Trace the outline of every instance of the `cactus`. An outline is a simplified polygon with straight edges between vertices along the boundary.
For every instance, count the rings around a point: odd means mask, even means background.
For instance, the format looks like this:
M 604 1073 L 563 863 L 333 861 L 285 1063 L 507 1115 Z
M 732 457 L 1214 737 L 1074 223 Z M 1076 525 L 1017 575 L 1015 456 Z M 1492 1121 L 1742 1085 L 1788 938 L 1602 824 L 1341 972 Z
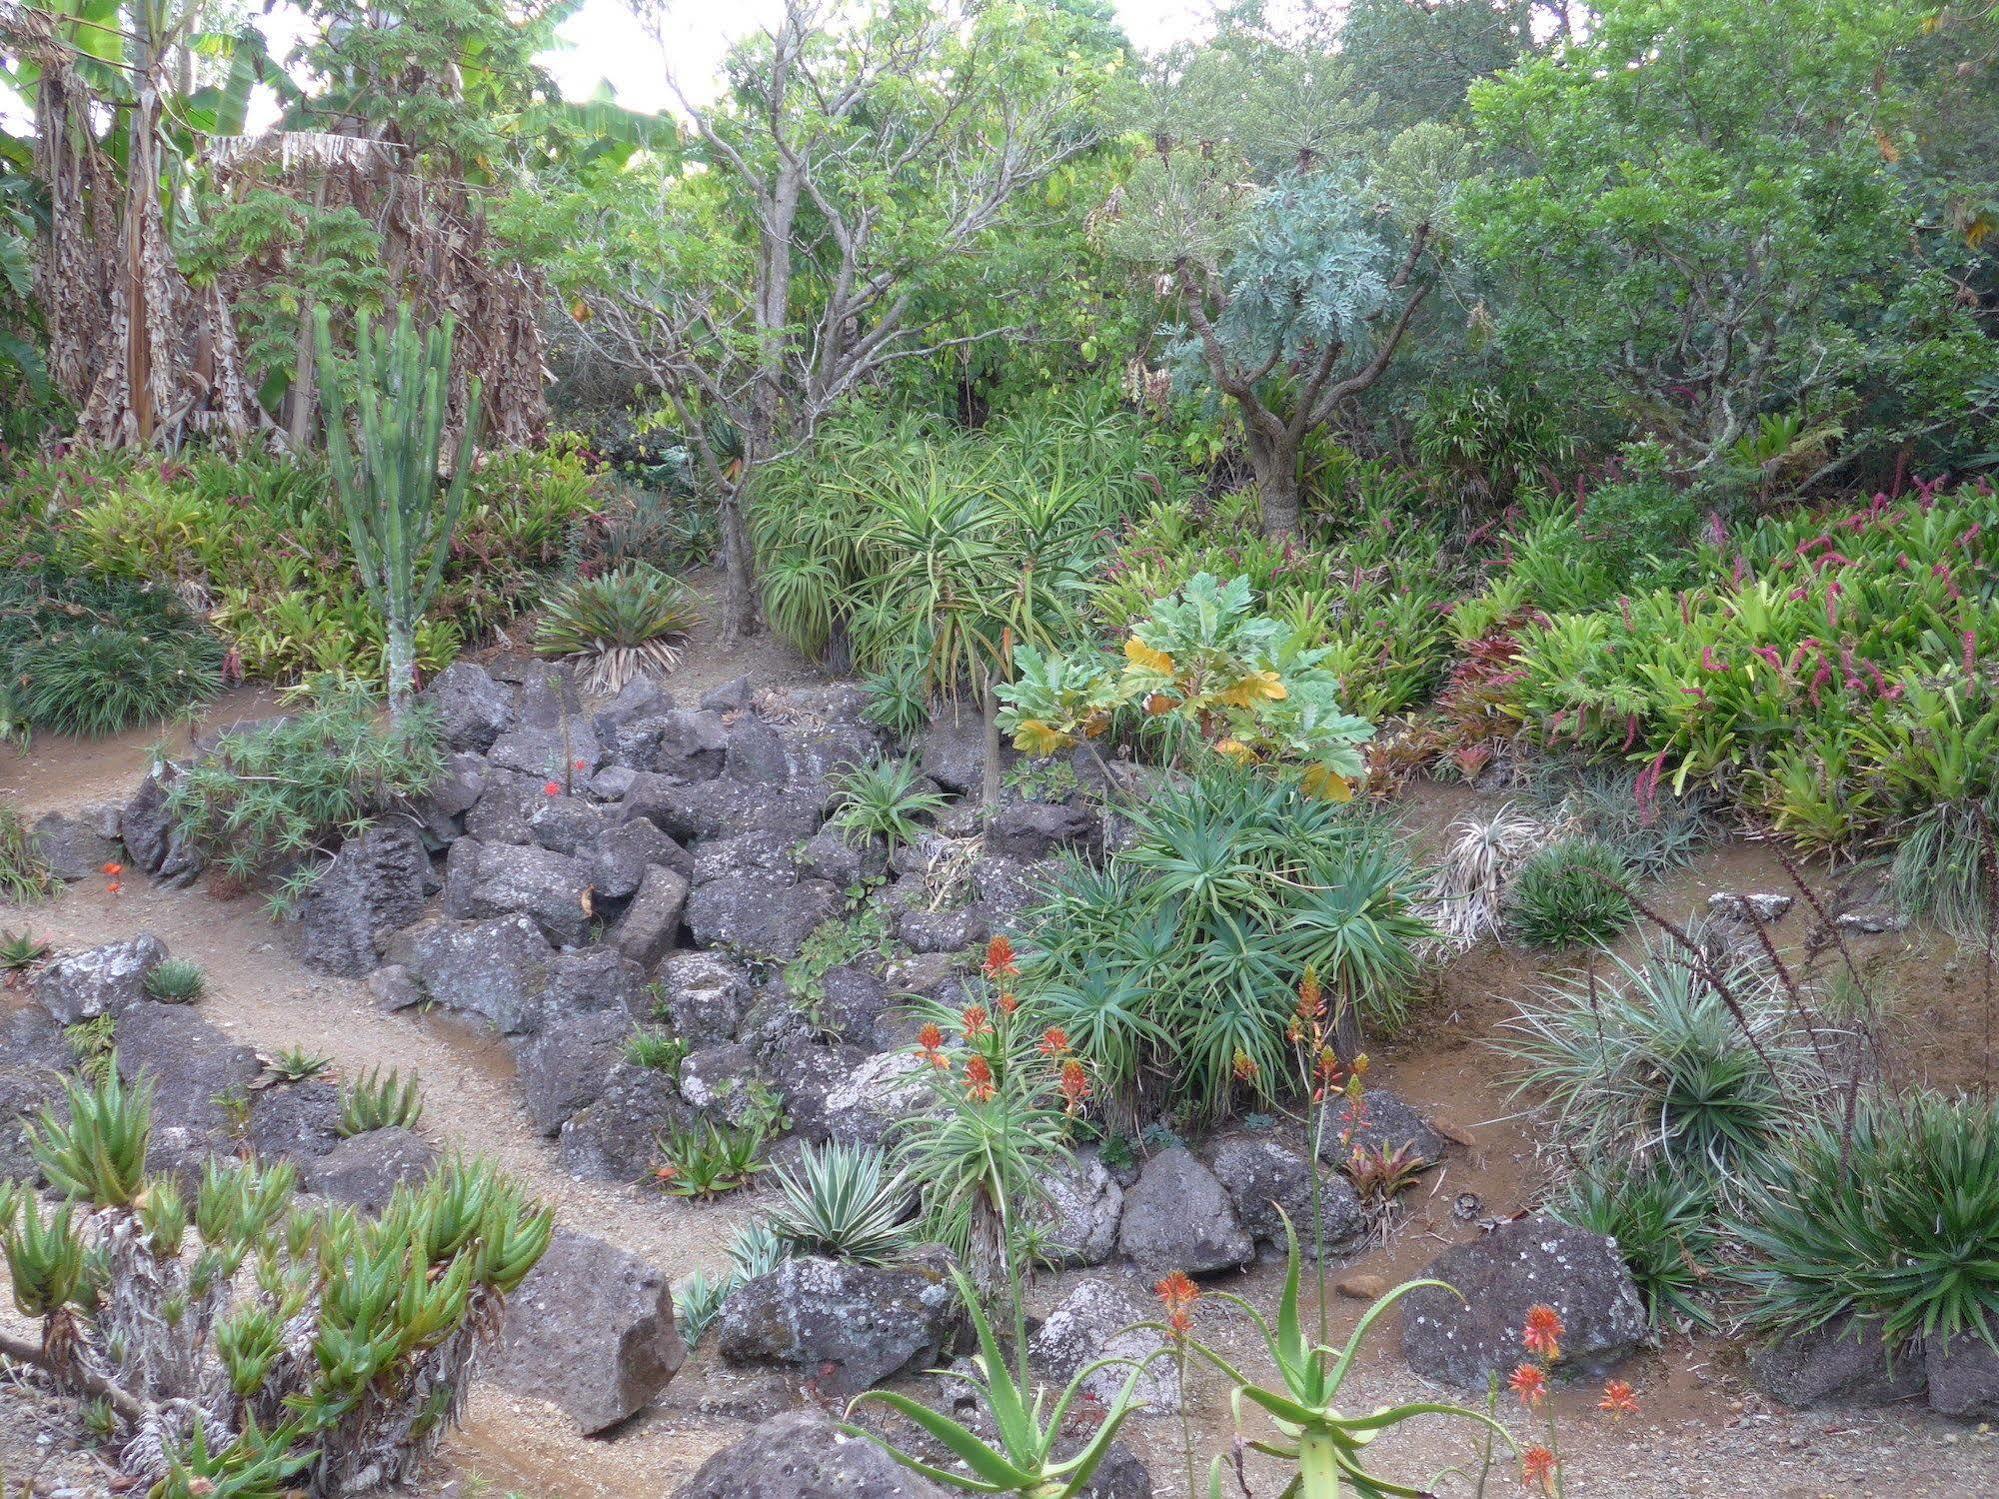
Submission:
M 436 594 L 471 472 L 481 405 L 480 381 L 471 380 L 462 432 L 441 503 L 437 491 L 456 320 L 447 314 L 439 325 L 419 337 L 408 306 L 402 307 L 392 333 L 378 338 L 366 313 L 359 315 L 351 373 L 335 362 L 327 309 L 316 309 L 314 324 L 323 390 L 328 455 L 358 567 L 368 596 L 385 621 L 388 643 L 388 694 L 392 715 L 400 718 L 414 687 L 414 630 Z

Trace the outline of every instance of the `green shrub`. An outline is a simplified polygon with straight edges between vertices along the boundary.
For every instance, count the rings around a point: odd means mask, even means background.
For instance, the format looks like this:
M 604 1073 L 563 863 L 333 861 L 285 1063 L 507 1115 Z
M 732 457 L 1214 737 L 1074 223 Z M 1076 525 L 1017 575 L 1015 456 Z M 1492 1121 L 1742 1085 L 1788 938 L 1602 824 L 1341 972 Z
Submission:
M 1849 1140 L 1837 1119 L 1823 1119 L 1798 1133 L 1774 1158 L 1736 1227 L 1758 1260 L 1746 1273 L 1749 1322 L 1758 1330 L 1779 1336 L 1825 1326 L 1849 1314 L 1877 1326 L 1889 1345 L 1975 1334 L 1999 1351 L 1999 1105 L 1992 1100 L 1921 1092 L 1905 1098 L 1870 1097 L 1857 1112 Z
M 864 844 L 878 837 L 892 850 L 915 841 L 924 830 L 924 821 L 946 808 L 945 797 L 927 781 L 914 760 L 878 760 L 852 768 L 833 777 L 833 824 L 850 842 Z
M 1686 1175 L 1725 1183 L 1756 1180 L 1775 1145 L 1822 1093 L 1826 1083 L 1809 1036 L 1798 1032 L 1784 993 L 1750 965 L 1736 963 L 1720 975 L 1735 1003 L 1673 948 L 1658 946 L 1636 964 L 1612 957 L 1608 976 L 1588 975 L 1552 986 L 1539 998 L 1523 1003 L 1500 1048 L 1523 1065 L 1516 1079 L 1519 1090 L 1541 1094 L 1561 1139 L 1591 1161 L 1661 1158 Z
M 863 718 L 885 730 L 901 743 L 913 742 L 931 723 L 932 711 L 926 666 L 922 658 L 914 653 L 904 653 L 894 657 L 880 670 L 868 675 L 864 683 L 866 701 L 862 709 Z
M 614 694 L 640 674 L 665 675 L 677 662 L 688 631 L 702 619 L 699 607 L 682 583 L 646 563 L 629 563 L 595 577 L 578 579 L 549 595 L 536 636 L 536 650 L 544 656 L 565 658 L 585 667 L 587 684 L 596 692 Z
M 770 1224 L 778 1239 L 794 1252 L 826 1255 L 863 1264 L 885 1264 L 912 1248 L 916 1239 L 909 1219 L 914 1201 L 906 1176 L 893 1170 L 885 1153 L 878 1148 L 830 1143 L 821 1147 L 806 1146 L 795 1169 L 780 1168 L 775 1175 L 785 1202 L 772 1213 Z
M 419 1079 L 414 1073 L 405 1081 L 393 1067 L 385 1074 L 378 1068 L 371 1068 L 349 1083 L 343 1084 L 340 1093 L 340 1118 L 336 1129 L 343 1138 L 392 1127 L 413 1128 L 423 1113 Z
M 1548 1209 L 1559 1220 L 1614 1238 L 1644 1300 L 1652 1326 L 1663 1329 L 1695 1327 L 1712 1332 L 1719 1325 L 1706 1299 L 1720 1281 L 1722 1236 L 1715 1222 L 1715 1203 L 1709 1191 L 1667 1169 L 1619 1167 L 1584 1171 Z
M 1513 935 L 1526 946 L 1554 950 L 1607 943 L 1626 930 L 1637 916 L 1627 891 L 1633 871 L 1611 847 L 1594 840 L 1571 840 L 1555 844 L 1524 864 L 1506 895 L 1505 916 Z
M 1020 985 L 1024 1001 L 1044 1023 L 1066 1030 L 1120 1126 L 1136 1127 L 1140 1114 L 1169 1100 L 1211 1117 L 1226 1111 L 1239 1093 L 1267 1103 L 1285 1096 L 1299 1077 L 1289 1033 L 1300 979 L 1308 967 L 1318 974 L 1333 1013 L 1346 1016 L 1350 1052 L 1362 1027 L 1394 1028 L 1419 967 L 1418 945 L 1435 934 L 1410 905 L 1420 885 L 1394 829 L 1356 806 L 1333 805 L 1289 785 L 1218 760 L 1183 784 L 1164 782 L 1125 810 L 1134 836 L 1099 869 L 1075 863 L 1063 872 L 1050 899 L 1028 916 L 1035 944 Z
M 49 897 L 61 889 L 61 882 L 50 869 L 31 831 L 11 804 L 0 801 L 0 899 L 11 905 L 27 905 Z
M 662 1071 L 677 1078 L 680 1066 L 688 1053 L 688 1044 L 684 1039 L 653 1027 L 638 1027 L 627 1041 L 624 1053 L 625 1059 L 632 1064 Z
M 189 1003 L 199 1000 L 206 991 L 206 977 L 200 966 L 191 960 L 167 958 L 153 966 L 144 976 L 144 990 L 152 999 L 165 1003 Z
M 1988 861 L 1999 851 L 1999 792 L 1980 801 L 1939 803 L 1911 819 L 1903 828 L 1890 870 L 1890 890 L 1898 908 L 1912 917 L 1931 920 L 1962 941 L 1982 941 L 1993 928 L 1995 893 Z
M 420 704 L 396 723 L 378 723 L 374 702 L 358 689 L 325 694 L 296 716 L 232 732 L 170 783 L 166 806 L 180 835 L 216 858 L 231 875 L 246 883 L 274 865 L 323 853 L 374 818 L 422 794 L 443 772 L 443 752 L 434 718 Z

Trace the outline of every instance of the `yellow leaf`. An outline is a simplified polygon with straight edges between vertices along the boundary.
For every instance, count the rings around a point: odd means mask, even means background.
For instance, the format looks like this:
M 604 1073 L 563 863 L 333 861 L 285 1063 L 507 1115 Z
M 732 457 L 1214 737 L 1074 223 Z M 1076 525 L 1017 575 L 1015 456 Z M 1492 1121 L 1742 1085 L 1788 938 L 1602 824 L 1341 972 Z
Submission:
M 1968 247 L 1974 250 L 1981 249 L 1986 241 L 1999 227 L 1999 222 L 1988 215 L 1981 214 L 1972 218 L 1965 227 L 1963 237 Z
M 1214 747 L 1217 752 L 1241 764 L 1250 764 L 1257 758 L 1254 750 L 1239 740 L 1229 738 L 1217 742 Z
M 1152 716 L 1162 716 L 1172 711 L 1178 704 L 1177 700 L 1163 693 L 1148 694 L 1144 702 L 1145 711 Z
M 1218 694 L 1218 701 L 1230 706 L 1249 707 L 1260 700 L 1281 701 L 1288 697 L 1288 691 L 1275 671 L 1268 670 L 1250 674 Z
M 1337 803 L 1350 802 L 1353 796 L 1353 784 L 1345 777 L 1322 764 L 1313 764 L 1306 768 L 1302 777 L 1302 786 L 1307 793 L 1319 799 Z
M 1170 675 L 1174 669 L 1174 662 L 1171 654 L 1149 647 L 1135 636 L 1128 639 L 1124 648 L 1125 655 L 1132 664 L 1149 671 Z
M 1019 723 L 1014 738 L 1014 748 L 1031 755 L 1047 755 L 1068 747 L 1075 742 L 1073 736 L 1063 732 L 1038 719 L 1029 719 Z

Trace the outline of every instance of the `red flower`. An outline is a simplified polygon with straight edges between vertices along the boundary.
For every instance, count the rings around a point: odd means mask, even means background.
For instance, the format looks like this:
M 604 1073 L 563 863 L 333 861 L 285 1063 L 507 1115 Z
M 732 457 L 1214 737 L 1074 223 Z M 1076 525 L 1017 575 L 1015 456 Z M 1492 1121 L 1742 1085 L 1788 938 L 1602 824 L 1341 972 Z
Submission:
M 986 975 L 990 978 L 1018 975 L 1019 970 L 1016 962 L 1014 949 L 1009 939 L 1003 935 L 996 935 L 990 939 L 983 967 Z
M 1538 1406 L 1547 1393 L 1547 1381 L 1545 1371 L 1540 1365 L 1532 1363 L 1521 1363 L 1509 1378 L 1509 1386 L 1519 1397 L 1525 1406 L 1531 1409 Z
M 962 1012 L 962 1025 L 964 1037 L 969 1041 L 987 1033 L 989 1029 L 989 1013 L 984 1006 L 972 1004 L 966 1006 Z
M 1559 1340 L 1566 1330 L 1556 1310 L 1544 1304 L 1538 1304 L 1529 1308 L 1522 1336 L 1523 1347 L 1551 1363 L 1560 1358 Z
M 559 783 L 552 779 L 544 783 L 543 794 L 549 797 L 555 797 L 562 794 L 562 789 Z
M 1192 1309 L 1201 1294 L 1199 1287 L 1184 1272 L 1174 1271 L 1163 1278 L 1155 1285 L 1155 1293 L 1165 1309 L 1168 1327 L 1174 1338 L 1183 1338 L 1192 1330 Z
M 1084 1101 L 1092 1094 L 1086 1070 L 1080 1061 L 1072 1057 L 1063 1062 L 1060 1075 L 1060 1090 L 1065 1101 L 1065 1112 L 1073 1117 L 1078 1114 Z
M 115 879 L 122 875 L 123 867 L 121 863 L 115 862 L 108 862 L 101 866 L 101 873 L 106 876 Z
M 966 1066 L 966 1093 L 972 1102 L 981 1103 L 991 1100 L 996 1095 L 996 1086 L 990 1065 L 984 1057 L 975 1054 L 968 1059 Z
M 944 1034 L 938 1025 L 931 1023 L 923 1026 L 918 1035 L 919 1057 L 934 1067 L 948 1068 L 949 1062 L 943 1053 Z
M 996 1007 L 1002 1015 L 1011 1016 L 1019 1010 L 1019 1002 L 1017 998 L 1010 990 L 1002 989 L 999 994 L 996 1001 Z
M 1626 1381 L 1613 1379 L 1605 1385 L 1603 1397 L 1597 1408 L 1609 1413 L 1615 1420 L 1627 1415 L 1636 1415 L 1639 1410 L 1639 1403 L 1632 1386 Z
M 572 767 L 575 771 L 582 772 L 586 772 L 589 768 L 587 760 L 579 758 L 572 762 Z
M 1308 1024 L 1324 1020 L 1325 1006 L 1322 987 L 1314 969 L 1308 966 L 1299 984 L 1296 1013 L 1300 1021 Z
M 1052 1058 L 1066 1055 L 1070 1048 L 1070 1039 L 1065 1030 L 1059 1027 L 1049 1027 L 1045 1032 L 1039 1049 L 1041 1054 Z
M 1523 1486 L 1532 1487 L 1538 1485 L 1544 1493 L 1548 1493 L 1556 1471 L 1557 1461 L 1554 1452 L 1545 1446 L 1536 1445 L 1528 1447 L 1522 1455 L 1523 1469 Z

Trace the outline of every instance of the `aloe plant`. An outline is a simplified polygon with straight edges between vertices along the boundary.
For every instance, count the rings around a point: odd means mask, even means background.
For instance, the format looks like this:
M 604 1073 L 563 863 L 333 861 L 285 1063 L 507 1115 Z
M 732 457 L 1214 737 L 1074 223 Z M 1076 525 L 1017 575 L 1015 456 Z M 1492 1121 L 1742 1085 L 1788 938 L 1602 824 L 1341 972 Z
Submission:
M 449 482 L 440 503 L 438 489 L 455 324 L 451 315 L 419 338 L 408 306 L 402 307 L 391 335 L 378 339 L 366 312 L 358 316 L 352 375 L 335 360 L 327 310 L 315 311 L 314 328 L 321 369 L 328 457 L 360 574 L 369 598 L 384 619 L 388 641 L 388 694 L 392 714 L 400 717 L 414 689 L 416 627 L 436 595 L 471 473 L 481 407 L 480 381 L 471 380 Z
M 974 1324 L 980 1351 L 972 1361 L 978 1373 L 971 1380 L 998 1433 L 998 1446 L 989 1444 L 958 1422 L 903 1394 L 880 1390 L 865 1391 L 849 1404 L 849 1414 L 862 1403 L 875 1402 L 898 1412 L 956 1457 L 970 1472 L 960 1473 L 933 1466 L 860 1427 L 846 1429 L 875 1443 L 897 1461 L 930 1481 L 964 1493 L 1020 1495 L 1025 1499 L 1072 1499 L 1086 1488 L 1126 1420 L 1141 1406 L 1134 1396 L 1146 1364 L 1123 1359 L 1102 1359 L 1077 1372 L 1044 1417 L 1046 1390 L 1036 1389 L 1030 1396 L 1011 1371 L 970 1281 L 954 1270 L 957 1287 Z M 1131 1364 L 1126 1381 L 1090 1438 L 1069 1457 L 1055 1456 L 1065 1418 L 1087 1380 L 1101 1370 Z
M 1344 1415 L 1336 1404 L 1368 1331 L 1403 1297 L 1420 1288 L 1435 1287 L 1457 1295 L 1456 1289 L 1434 1279 L 1407 1282 L 1386 1293 L 1367 1310 L 1340 1353 L 1308 1336 L 1300 1316 L 1300 1249 L 1287 1215 L 1285 1222 L 1288 1253 L 1287 1275 L 1275 1329 L 1249 1302 L 1228 1293 L 1214 1293 L 1247 1314 L 1262 1336 L 1278 1378 L 1276 1385 L 1258 1384 L 1206 1343 L 1189 1339 L 1188 1347 L 1223 1373 L 1233 1384 L 1232 1400 L 1239 1422 L 1245 1403 L 1267 1414 L 1277 1434 L 1249 1442 L 1252 1449 L 1296 1465 L 1296 1477 L 1284 1492 L 1288 1499 L 1339 1499 L 1348 1491 L 1365 1499 L 1386 1495 L 1421 1497 L 1426 1489 L 1399 1484 L 1367 1472 L 1363 1461 L 1366 1447 L 1380 1434 L 1418 1416 L 1435 1415 L 1470 1420 L 1515 1448 L 1514 1439 L 1504 1426 L 1485 1413 L 1448 1402 L 1412 1401 L 1361 1416 Z

